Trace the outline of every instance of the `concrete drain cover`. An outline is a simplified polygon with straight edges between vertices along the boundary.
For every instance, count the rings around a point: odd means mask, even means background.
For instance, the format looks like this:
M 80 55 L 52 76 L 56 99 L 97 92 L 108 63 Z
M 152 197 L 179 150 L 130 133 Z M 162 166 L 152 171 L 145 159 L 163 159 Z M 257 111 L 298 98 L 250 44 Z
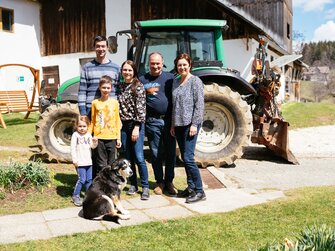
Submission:
M 225 188 L 226 186 L 219 180 L 207 169 L 199 168 L 202 179 L 203 182 L 205 186 L 210 189 L 214 189 Z

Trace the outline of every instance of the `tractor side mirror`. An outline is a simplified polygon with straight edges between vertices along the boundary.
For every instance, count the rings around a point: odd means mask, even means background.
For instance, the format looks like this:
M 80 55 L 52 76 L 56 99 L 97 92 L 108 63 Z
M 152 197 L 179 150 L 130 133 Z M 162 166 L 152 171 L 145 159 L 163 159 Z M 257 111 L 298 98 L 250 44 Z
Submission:
M 117 48 L 118 46 L 117 41 L 117 37 L 115 36 L 109 36 L 108 39 L 108 51 L 113 54 L 117 52 Z

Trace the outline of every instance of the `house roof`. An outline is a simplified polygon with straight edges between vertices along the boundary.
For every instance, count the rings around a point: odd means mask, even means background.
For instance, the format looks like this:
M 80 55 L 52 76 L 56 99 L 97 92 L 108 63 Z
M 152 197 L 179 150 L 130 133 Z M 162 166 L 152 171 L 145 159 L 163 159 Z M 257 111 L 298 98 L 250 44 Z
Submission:
M 266 42 L 268 42 L 270 46 L 274 48 L 276 50 L 284 55 L 288 54 L 288 51 L 284 44 L 279 45 L 277 41 L 281 41 L 281 38 L 277 35 L 270 31 L 269 33 L 269 28 L 257 20 L 248 13 L 242 9 L 234 5 L 229 1 L 225 0 L 213 0 L 216 2 L 221 5 L 224 9 L 233 13 L 260 32 L 260 35 L 262 35 L 266 36 Z
M 308 71 L 304 74 L 307 75 L 322 74 L 329 74 L 330 68 L 327 66 L 317 66 L 315 67 L 310 67 Z

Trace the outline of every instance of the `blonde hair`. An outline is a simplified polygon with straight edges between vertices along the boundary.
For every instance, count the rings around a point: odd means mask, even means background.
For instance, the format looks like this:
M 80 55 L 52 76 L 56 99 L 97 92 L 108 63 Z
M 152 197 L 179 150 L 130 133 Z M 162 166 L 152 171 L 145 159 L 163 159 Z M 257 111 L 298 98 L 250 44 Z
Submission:
M 75 121 L 75 129 L 77 129 L 79 122 L 80 121 L 85 122 L 88 128 L 90 124 L 90 121 L 88 117 L 89 116 L 86 116 L 78 115 Z

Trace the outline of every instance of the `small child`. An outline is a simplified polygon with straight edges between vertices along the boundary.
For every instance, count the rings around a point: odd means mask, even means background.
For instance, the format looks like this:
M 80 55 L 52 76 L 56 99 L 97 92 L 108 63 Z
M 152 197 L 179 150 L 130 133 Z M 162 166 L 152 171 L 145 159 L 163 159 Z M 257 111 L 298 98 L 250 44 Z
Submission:
M 97 177 L 96 176 L 104 167 L 109 166 L 115 161 L 116 157 L 116 148 L 121 148 L 121 122 L 119 112 L 119 104 L 116 99 L 110 98 L 110 94 L 112 90 L 112 85 L 113 81 L 111 77 L 105 75 L 100 78 L 99 85 L 99 89 L 101 93 L 101 97 L 97 99 L 93 100 L 92 104 L 91 113 L 91 120 L 92 124 L 89 130 L 98 140 L 98 146 L 94 151 L 95 163 L 93 166 L 93 178 Z
M 76 130 L 73 134 L 71 138 L 71 154 L 73 163 L 76 169 L 78 175 L 78 179 L 73 193 L 72 198 L 73 203 L 77 206 L 81 206 L 82 202 L 80 197 L 80 193 L 84 184 L 87 191 L 90 186 L 92 182 L 92 165 L 91 150 L 97 146 L 97 139 L 92 137 L 90 133 L 88 133 L 88 128 L 90 123 L 88 117 L 79 115 L 76 120 L 75 124 Z

